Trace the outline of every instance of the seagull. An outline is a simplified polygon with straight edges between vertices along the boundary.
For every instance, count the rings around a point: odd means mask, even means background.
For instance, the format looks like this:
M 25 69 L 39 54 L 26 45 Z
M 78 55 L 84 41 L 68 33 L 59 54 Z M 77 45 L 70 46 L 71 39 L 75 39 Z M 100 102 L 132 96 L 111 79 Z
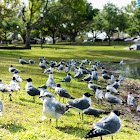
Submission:
M 95 90 L 99 87 L 91 81 L 89 81 L 88 86 L 89 89 L 93 91 L 97 91 Z
M 127 100 L 127 104 L 131 106 L 135 106 L 135 99 L 130 91 L 128 94 Z
M 43 96 L 40 96 L 40 98 L 44 98 L 43 103 L 43 113 L 45 117 L 50 118 L 50 123 L 51 121 L 51 119 L 56 119 L 56 127 L 58 127 L 58 118 L 62 116 L 62 115 L 66 113 L 69 108 L 69 106 L 64 104 L 61 104 L 61 102 L 58 102 L 52 95 L 48 94 L 47 94 Z
M 61 62 L 59 68 L 58 66 L 58 71 L 60 71 L 64 69 L 63 62 Z
M 104 135 L 113 134 L 119 131 L 121 127 L 121 120 L 119 116 L 123 113 L 119 113 L 121 112 L 117 110 L 113 110 L 110 114 L 109 116 L 104 117 L 96 123 L 94 123 L 94 128 L 87 133 L 85 138 L 89 138 L 101 136 L 101 140 L 102 140 L 102 136 Z M 112 135 L 112 140 L 113 140 L 113 136 Z
M 81 81 L 91 81 L 92 79 L 93 78 L 91 72 L 88 76 L 84 77 Z
M 122 82 L 124 81 L 124 78 L 120 73 L 119 77 L 119 81 Z
M 32 64 L 36 63 L 35 62 L 34 60 L 30 59 L 29 58 L 29 63 Z
M 37 88 L 41 88 L 40 95 L 41 98 L 42 96 L 41 100 L 44 101 L 45 97 L 44 99 L 45 95 L 47 95 L 48 94 L 55 98 L 54 94 L 50 92 L 47 90 L 47 86 L 45 85 L 43 85 Z
M 102 73 L 102 77 L 106 80 L 110 79 L 112 78 L 108 75 L 104 73 Z
M 105 99 L 110 103 L 111 103 L 111 108 L 112 106 L 112 104 L 119 103 L 117 104 L 122 104 L 123 102 L 123 101 L 114 95 L 111 94 L 109 90 L 108 89 L 105 95 Z
M 11 96 L 12 96 L 10 92 L 12 92 L 13 91 L 9 85 L 2 82 L 1 78 L 0 81 L 0 91 L 3 93 L 8 92 L 9 93 L 10 101 L 12 101 Z M 2 94 L 3 99 L 4 97 L 4 95 Z
M 83 68 L 81 67 L 77 70 L 79 71 L 75 74 L 74 78 L 81 78 L 83 75 L 83 70 L 82 72 Z
M 80 111 L 84 111 L 85 110 L 91 106 L 91 100 L 90 96 L 94 96 L 92 95 L 88 92 L 85 92 L 82 98 L 78 98 L 73 100 L 74 101 L 68 101 L 67 104 L 71 107 L 79 110 Z M 83 118 L 83 113 L 82 115 L 82 120 Z M 80 116 L 80 112 L 79 112 L 79 116 Z
M 136 110 L 139 114 L 140 110 L 140 105 L 138 105 Z
M 59 82 L 64 82 L 68 83 L 72 81 L 71 80 L 72 78 L 70 73 L 68 73 L 66 77 L 64 77 L 62 81 Z
M 21 90 L 20 84 L 17 82 L 15 77 L 13 76 L 11 81 L 9 85 L 10 86 L 12 90 L 17 92 L 17 91 Z
M 21 71 L 13 67 L 13 65 L 10 65 L 9 68 L 9 72 L 12 73 L 17 72 L 21 72 Z
M 35 102 L 35 97 L 36 95 L 40 95 L 40 90 L 36 87 L 32 85 L 32 79 L 30 78 L 28 78 L 26 79 L 27 83 L 25 87 L 26 92 L 31 96 L 33 96 L 33 102 Z
M 50 72 L 48 80 L 46 82 L 47 87 L 49 87 L 55 89 L 56 85 L 56 83 L 53 78 L 53 74 Z
M 58 96 L 62 97 L 65 97 L 71 99 L 76 99 L 74 98 L 70 95 L 68 90 L 65 88 L 61 87 L 61 85 L 60 84 L 56 84 L 55 91 Z M 64 98 L 63 98 L 63 102 L 64 102 Z
M 113 74 L 111 74 L 111 77 L 110 82 L 113 84 L 116 80 Z
M 103 114 L 109 114 L 111 112 L 108 112 L 98 109 L 91 107 L 88 108 L 88 109 L 82 112 L 83 114 L 90 115 L 95 115 L 93 116 L 98 117 Z
M 41 61 L 40 60 L 39 67 L 43 69 L 47 69 L 47 66 Z
M 2 116 L 3 106 L 3 104 L 0 98 L 0 116 Z
M 118 89 L 120 86 L 120 82 L 121 81 L 117 80 L 111 85 L 115 88 Z
M 43 61 L 42 59 L 43 63 L 48 64 L 50 63 L 45 59 L 47 58 L 43 57 Z
M 50 67 L 50 68 L 44 70 L 44 73 L 53 73 L 54 71 L 54 67 L 53 63 Z
M 19 63 L 23 65 L 24 64 L 30 64 L 28 62 L 22 59 L 22 57 L 19 58 Z
M 64 69 L 64 72 L 67 73 L 71 70 L 71 66 L 67 64 Z
M 108 83 L 107 87 L 106 85 L 106 90 L 108 90 L 112 93 L 118 93 L 117 89 L 113 87 L 113 86 Z
M 20 75 L 19 76 L 17 71 L 15 71 L 13 75 L 14 78 L 15 76 L 16 81 L 23 82 L 23 80 Z
M 99 100 L 103 100 L 104 99 L 104 95 L 103 91 L 101 87 L 98 87 L 96 90 L 95 94 L 95 98 L 99 101 Z
M 97 70 L 92 70 L 92 80 L 99 81 L 100 81 L 98 77 L 98 75 Z

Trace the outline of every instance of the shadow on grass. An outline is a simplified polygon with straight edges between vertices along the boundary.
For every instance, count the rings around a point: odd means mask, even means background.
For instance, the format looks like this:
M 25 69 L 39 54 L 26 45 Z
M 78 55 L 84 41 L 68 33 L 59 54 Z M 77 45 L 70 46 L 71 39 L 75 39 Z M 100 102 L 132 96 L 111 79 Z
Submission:
M 22 125 L 22 124 L 8 123 L 6 124 L 2 124 L 1 123 L 0 128 L 7 129 L 12 133 L 15 133 L 21 131 L 25 131 L 27 129 L 23 126 Z
M 78 127 L 69 126 L 65 126 L 63 127 L 57 127 L 57 129 L 58 129 L 64 133 L 71 134 L 75 136 L 77 136 L 81 138 L 85 138 L 84 137 L 88 131 L 86 129 Z
M 26 102 L 38 104 L 38 105 L 42 105 L 42 103 L 36 102 L 38 101 L 33 102 L 33 99 L 29 100 L 30 99 L 20 98 L 21 101 Z M 36 98 L 37 98 L 37 97 L 36 96 Z

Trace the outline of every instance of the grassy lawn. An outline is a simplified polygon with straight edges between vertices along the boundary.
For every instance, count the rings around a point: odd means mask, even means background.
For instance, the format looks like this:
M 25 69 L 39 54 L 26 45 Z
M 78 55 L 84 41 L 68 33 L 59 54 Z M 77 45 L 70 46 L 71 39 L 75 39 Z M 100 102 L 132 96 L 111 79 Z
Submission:
M 35 103 L 32 102 L 33 98 L 25 92 L 25 88 L 26 82 L 25 82 L 20 83 L 22 90 L 17 93 L 12 93 L 12 97 L 13 101 L 11 103 L 9 100 L 8 94 L 4 94 L 4 98 L 3 102 L 4 106 L 3 116 L 0 119 L 0 139 L 5 140 L 44 140 L 48 139 L 53 140 L 84 140 L 84 136 L 89 130 L 93 128 L 93 124 L 106 115 L 103 115 L 99 117 L 89 116 L 84 115 L 84 121 L 80 120 L 77 110 L 71 109 L 70 108 L 69 112 L 60 117 L 58 121 L 58 128 L 55 128 L 55 121 L 54 119 L 50 125 L 47 118 L 44 122 L 40 119 L 43 115 L 42 110 L 42 104 L 41 100 L 37 96 Z M 125 47 L 129 47 L 131 44 L 114 44 L 111 46 L 102 46 L 102 44 L 76 44 L 68 45 L 60 43 L 62 44 L 50 45 L 51 44 L 44 45 L 44 49 L 40 49 L 40 45 L 32 45 L 32 50 L 6 50 L 0 49 L 0 78 L 5 83 L 9 84 L 13 74 L 9 73 L 8 69 L 11 64 L 23 72 L 18 74 L 24 79 L 31 77 L 33 80 L 33 84 L 37 87 L 45 84 L 48 78 L 48 74 L 44 74 L 42 70 L 38 67 L 39 61 L 39 57 L 45 56 L 47 61 L 52 61 L 56 60 L 60 61 L 62 58 L 68 60 L 73 58 L 82 60 L 86 58 L 93 61 L 98 60 L 105 62 L 114 62 L 119 61 L 122 59 L 126 60 L 133 59 L 140 59 L 140 51 L 134 51 L 124 50 Z M 121 116 L 122 126 L 120 131 L 114 135 L 114 140 L 139 140 L 140 134 L 140 123 L 139 116 L 135 114 L 131 114 L 128 107 L 126 106 L 122 108 L 119 104 L 114 107 L 123 111 L 121 112 L 125 112 L 125 115 Z M 89 90 L 86 82 L 80 82 L 76 79 L 72 79 L 72 82 L 68 85 L 61 83 L 62 87 L 67 88 L 70 93 L 73 97 L 78 98 L 82 97 L 83 93 L 87 91 L 94 95 L 95 93 Z M 93 96 L 92 101 L 92 107 L 101 109 L 110 110 L 110 105 L 105 101 L 98 104 L 97 100 Z M 64 71 L 58 72 L 56 68 L 53 77 L 58 84 L 66 75 Z M 36 61 L 36 63 L 32 65 L 21 65 L 18 61 L 20 56 L 24 59 L 28 61 L 30 58 Z M 127 95 L 125 87 L 121 86 L 122 95 Z M 105 87 L 104 79 L 101 79 L 100 86 Z M 110 140 L 112 136 L 104 136 L 103 139 Z M 74 72 L 70 72 L 74 77 Z M 51 92 L 55 93 L 53 89 L 51 89 Z M 65 104 L 68 100 L 70 99 L 65 99 Z M 97 140 L 100 138 L 95 138 L 93 139 Z M 2 94 L 0 93 L 0 99 Z

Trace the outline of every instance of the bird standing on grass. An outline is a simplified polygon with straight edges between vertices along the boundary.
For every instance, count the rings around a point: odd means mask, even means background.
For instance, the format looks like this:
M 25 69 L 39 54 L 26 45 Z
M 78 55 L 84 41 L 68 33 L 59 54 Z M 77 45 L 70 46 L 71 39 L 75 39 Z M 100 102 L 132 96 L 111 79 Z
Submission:
M 35 96 L 40 95 L 40 90 L 36 87 L 32 85 L 32 79 L 30 78 L 28 78 L 26 79 L 27 83 L 25 87 L 26 92 L 31 96 L 33 96 L 33 102 L 35 102 Z
M 43 101 L 43 113 L 45 117 L 50 118 L 50 123 L 51 121 L 51 119 L 56 119 L 56 127 L 58 127 L 58 118 L 62 116 L 62 115 L 66 113 L 69 108 L 69 106 L 64 104 L 61 104 L 61 102 L 58 102 L 52 95 L 48 94 L 47 94 L 43 96 L 40 96 L 40 98 L 45 98 Z
M 9 72 L 11 73 L 18 72 L 16 73 L 22 72 L 14 67 L 12 66 L 14 65 L 10 65 L 9 68 Z
M 70 73 L 68 73 L 66 77 L 65 76 L 61 82 L 63 82 L 67 83 L 71 82 L 71 80 L 72 78 Z
M 60 97 L 63 97 L 63 103 L 64 101 L 64 97 L 67 98 L 72 99 L 76 99 L 74 98 L 70 95 L 68 90 L 65 88 L 61 87 L 61 85 L 60 84 L 56 84 L 55 90 L 56 94 Z M 60 100 L 60 99 L 59 98 L 59 100 Z
M 127 104 L 131 106 L 135 106 L 135 98 L 134 98 L 132 93 L 130 91 L 128 94 L 127 100 Z
M 94 95 L 92 95 L 88 92 L 85 92 L 82 98 L 78 98 L 73 100 L 74 101 L 68 101 L 67 104 L 71 107 L 79 110 L 80 111 L 83 111 L 87 109 L 91 106 L 91 98 L 90 97 Z M 83 113 L 82 115 L 82 120 L 83 118 Z M 80 112 L 79 112 L 79 116 L 80 116 Z
M 22 57 L 19 58 L 19 63 L 23 65 L 26 64 L 30 64 L 28 62 L 22 59 Z
M 121 120 L 119 116 L 121 115 L 120 111 L 116 110 L 112 111 L 110 114 L 110 116 L 108 116 L 104 117 L 96 123 L 94 123 L 94 128 L 87 133 L 85 138 L 89 138 L 96 137 L 100 136 L 101 138 L 101 140 L 102 140 L 102 136 L 104 135 L 113 134 L 119 131 L 121 127 Z M 112 140 L 113 140 L 113 136 L 112 135 Z
M 46 82 L 47 87 L 49 87 L 55 89 L 56 85 L 56 83 L 53 78 L 53 74 L 50 72 L 48 80 Z

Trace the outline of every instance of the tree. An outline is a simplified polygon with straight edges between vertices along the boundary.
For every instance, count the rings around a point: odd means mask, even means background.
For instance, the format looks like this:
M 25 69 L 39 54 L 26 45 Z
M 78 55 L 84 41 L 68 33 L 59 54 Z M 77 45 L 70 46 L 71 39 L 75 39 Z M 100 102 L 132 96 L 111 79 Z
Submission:
M 132 1 L 130 5 L 127 5 L 125 8 L 125 12 L 126 10 L 128 20 L 127 24 L 128 26 L 126 30 L 127 33 L 132 36 L 137 35 L 139 35 L 140 37 L 140 11 L 136 2 L 137 1 Z
M 123 14 L 124 13 L 120 10 L 122 9 L 120 9 L 113 4 L 111 3 L 107 3 L 104 7 L 102 11 L 100 11 L 98 15 L 94 18 L 94 28 L 98 31 L 106 32 L 109 42 L 109 45 L 111 45 L 111 44 L 110 40 L 113 35 L 113 33 L 117 32 L 118 30 L 115 29 L 119 28 L 118 29 L 120 28 L 122 30 L 125 28 L 123 27 L 124 28 L 121 27 L 123 23 L 127 20 L 122 20 L 122 17 L 121 17 Z
M 35 0 L 29 0 L 29 3 L 28 8 L 24 6 L 23 5 L 22 12 L 23 16 L 22 17 L 26 30 L 26 45 L 25 47 L 30 49 L 31 48 L 30 43 L 30 37 L 31 31 L 41 23 L 42 23 L 43 19 L 47 18 L 51 16 L 56 12 L 60 10 L 65 6 L 68 4 L 74 6 L 76 6 L 78 10 L 78 7 L 79 9 L 84 0 L 79 0 L 77 3 L 77 0 L 59 0 L 55 2 L 55 0 L 39 0 L 41 1 Z M 40 16 L 41 15 L 43 16 Z

